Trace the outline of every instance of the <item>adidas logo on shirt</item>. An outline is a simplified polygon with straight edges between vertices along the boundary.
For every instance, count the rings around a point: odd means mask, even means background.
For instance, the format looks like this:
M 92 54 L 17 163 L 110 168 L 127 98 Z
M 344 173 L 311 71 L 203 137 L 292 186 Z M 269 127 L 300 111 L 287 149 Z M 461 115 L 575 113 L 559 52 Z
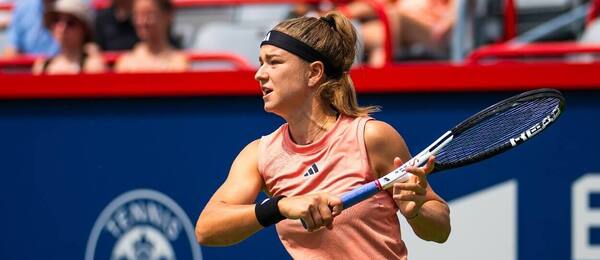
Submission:
M 314 163 L 308 170 L 304 175 L 304 177 L 306 177 L 310 176 L 319 172 L 319 170 L 316 163 Z

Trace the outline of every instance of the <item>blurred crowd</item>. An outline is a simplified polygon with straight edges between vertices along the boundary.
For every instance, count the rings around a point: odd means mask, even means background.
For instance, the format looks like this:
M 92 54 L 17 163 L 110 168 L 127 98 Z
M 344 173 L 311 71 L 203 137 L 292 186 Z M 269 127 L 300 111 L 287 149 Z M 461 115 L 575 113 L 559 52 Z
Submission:
M 113 51 L 124 52 L 110 69 L 116 72 L 150 72 L 165 71 L 174 72 L 187 70 L 190 66 L 190 62 L 185 54 L 180 49 L 178 39 L 171 34 L 174 17 L 174 6 L 170 0 L 113 0 L 109 8 L 103 9 L 94 15 L 87 1 L 77 0 L 19 0 L 14 2 L 13 12 L 10 21 L 4 21 L 8 37 L 8 45 L 3 52 L 3 58 L 15 57 L 20 54 L 41 55 L 34 65 L 32 73 L 38 74 L 93 73 L 103 72 L 109 69 L 103 58 L 102 52 Z M 401 55 L 414 46 L 419 46 L 433 54 L 447 52 L 448 36 L 454 22 L 454 0 L 375 0 L 384 5 L 390 22 L 390 27 L 395 56 Z M 356 1 L 336 1 L 337 5 L 311 4 L 297 4 L 289 16 L 319 15 L 329 11 L 336 10 L 353 19 L 359 29 L 363 44 L 364 55 L 359 59 L 374 67 L 384 66 L 386 60 L 384 48 L 385 30 L 373 7 L 368 1 L 358 0 Z
M 112 0 L 109 7 L 96 10 L 90 9 L 90 0 L 0 0 L 0 3 L 11 1 L 13 5 L 11 16 L 0 16 L 0 30 L 6 31 L 5 48 L 0 52 L 0 57 L 7 59 L 24 54 L 38 57 L 31 72 L 38 74 L 95 73 L 108 71 L 123 72 L 182 72 L 190 69 L 191 65 L 188 55 L 182 51 L 182 39 L 173 35 L 175 8 L 171 0 Z M 288 17 L 319 16 L 330 11 L 337 11 L 352 19 L 358 30 L 360 41 L 358 63 L 375 67 L 384 66 L 389 60 L 448 59 L 450 44 L 449 38 L 457 19 L 457 0 L 336 0 L 332 1 L 320 1 L 314 4 L 294 4 Z M 595 43 L 599 41 L 600 23 L 596 18 L 587 27 L 579 41 Z M 388 19 L 389 32 L 385 26 L 375 6 L 382 8 Z M 118 52 L 117 59 L 105 60 L 107 52 Z M 385 43 L 389 36 L 393 53 L 387 53 Z M 194 46 L 193 49 L 204 50 L 202 46 Z M 265 28 L 273 25 L 265 23 Z M 240 45 L 234 48 L 242 49 Z
M 384 7 L 389 22 L 392 45 L 394 53 L 390 54 L 394 57 L 405 56 L 412 54 L 416 55 L 434 57 L 444 57 L 448 50 L 448 37 L 456 18 L 456 0 L 358 0 L 356 1 L 338 1 L 336 5 L 324 5 L 298 4 L 294 9 L 294 14 L 298 16 L 305 15 L 318 15 L 330 11 L 335 10 L 356 21 L 363 44 L 365 62 L 374 67 L 380 67 L 384 65 L 386 60 L 384 46 L 385 35 L 384 26 L 372 3 L 377 2 Z M 416 54 L 414 50 L 423 50 Z
M 98 73 L 107 71 L 108 67 L 102 53 L 108 51 L 124 51 L 112 68 L 115 72 L 171 72 L 186 71 L 189 66 L 188 58 L 178 47 L 177 39 L 171 35 L 174 7 L 170 0 L 114 0 L 109 8 L 102 10 L 94 17 L 88 3 L 78 0 L 15 0 L 12 16 L 7 28 L 8 45 L 3 52 L 5 59 L 23 54 L 39 56 L 32 69 L 33 74 L 59 74 Z

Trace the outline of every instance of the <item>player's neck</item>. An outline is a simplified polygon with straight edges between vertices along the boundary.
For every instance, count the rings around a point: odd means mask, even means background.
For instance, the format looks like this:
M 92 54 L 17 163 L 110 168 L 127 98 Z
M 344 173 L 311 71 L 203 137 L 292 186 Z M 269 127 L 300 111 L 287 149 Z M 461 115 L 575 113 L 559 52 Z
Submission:
M 288 120 L 287 119 L 291 138 L 296 144 L 305 145 L 313 143 L 324 135 L 330 129 L 334 126 L 337 118 L 337 113 L 330 109 L 325 111 L 321 109 L 308 112 L 304 111 L 298 113 Z

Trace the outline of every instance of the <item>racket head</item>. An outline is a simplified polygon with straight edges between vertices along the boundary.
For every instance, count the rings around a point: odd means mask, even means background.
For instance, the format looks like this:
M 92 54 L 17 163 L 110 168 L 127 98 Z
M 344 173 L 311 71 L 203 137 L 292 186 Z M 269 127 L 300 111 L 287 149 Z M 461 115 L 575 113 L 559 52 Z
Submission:
M 438 151 L 436 155 L 435 168 L 434 172 L 460 167 L 486 159 L 506 151 L 532 138 L 556 121 L 566 107 L 566 102 L 560 91 L 553 89 L 537 89 L 522 93 L 499 102 L 466 119 L 452 129 L 452 141 Z

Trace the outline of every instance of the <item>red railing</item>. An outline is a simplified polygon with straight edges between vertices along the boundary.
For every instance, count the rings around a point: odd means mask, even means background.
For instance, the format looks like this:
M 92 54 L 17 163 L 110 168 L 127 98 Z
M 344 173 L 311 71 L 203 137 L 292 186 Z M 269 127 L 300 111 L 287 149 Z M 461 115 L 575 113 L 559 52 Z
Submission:
M 225 6 L 234 5 L 257 4 L 274 4 L 297 3 L 317 3 L 322 1 L 316 0 L 172 0 L 175 6 L 182 8 L 186 7 L 205 6 Z M 93 0 L 92 5 L 96 8 L 101 9 L 109 6 L 111 1 L 109 0 Z
M 574 54 L 591 53 L 600 54 L 600 44 L 582 44 L 571 42 L 558 42 L 554 43 L 536 43 L 519 45 L 515 44 L 511 45 L 507 44 L 500 44 L 485 46 L 472 52 L 467 58 L 467 62 L 475 63 L 487 59 L 510 59 L 528 57 L 559 57 L 563 58 L 565 55 Z
M 561 61 L 548 61 L 539 63 L 519 62 L 497 63 L 481 62 L 487 59 L 509 59 L 523 57 L 563 56 L 567 54 L 590 53 L 600 53 L 600 46 L 569 43 L 545 43 L 526 45 L 494 45 L 484 47 L 473 52 L 464 64 L 437 63 L 392 65 L 387 66 L 382 69 L 362 68 L 354 68 L 351 73 L 358 92 L 363 93 L 420 92 L 481 91 L 500 91 L 550 87 L 567 90 L 600 90 L 600 79 L 597 75 L 600 70 L 600 62 L 592 63 L 572 63 Z M 229 61 L 237 67 L 237 71 L 198 71 L 194 72 L 158 74 L 154 73 L 122 74 L 113 73 L 51 76 L 13 75 L 0 75 L 0 99 L 41 98 L 57 98 L 142 97 L 225 95 L 257 95 L 261 92 L 253 78 L 255 69 L 242 58 L 229 56 Z M 7 66 L 31 66 L 35 57 L 25 57 L 20 60 L 4 61 L 0 59 L 0 68 Z M 223 0 L 218 3 L 259 3 L 272 2 L 280 3 L 286 1 L 252 0 L 245 1 Z M 215 56 L 211 57 L 199 53 L 193 60 L 221 60 Z M 107 53 L 105 57 L 109 63 L 114 62 L 119 54 Z M 188 0 L 197 3 L 210 3 L 203 0 Z M 386 12 L 382 9 L 376 12 Z
M 600 0 L 592 0 L 592 2 L 590 6 L 590 8 L 586 17 L 586 25 L 590 24 L 594 19 L 598 18 L 598 16 L 600 13 Z
M 393 47 L 393 43 L 391 30 L 390 21 L 387 14 L 386 7 L 381 3 L 375 0 L 364 0 L 372 7 L 382 23 L 384 32 L 384 47 L 387 65 L 391 64 L 393 60 L 393 54 L 394 56 Z
M 517 34 L 517 11 L 515 5 L 515 1 L 513 0 L 504 0 L 504 34 L 503 41 L 508 41 L 514 38 Z
M 218 52 L 187 52 L 188 59 L 192 62 L 225 62 L 229 63 L 239 70 L 251 70 L 256 67 L 249 63 L 246 59 L 241 56 L 232 53 Z M 109 64 L 114 64 L 117 60 L 123 53 L 121 52 L 107 52 L 103 54 L 105 61 Z
M 0 11 L 8 11 L 12 10 L 12 4 L 10 3 L 0 3 Z
M 600 90 L 600 79 L 597 75 L 600 70 L 600 63 L 586 64 L 542 63 L 529 64 L 521 63 L 491 65 L 470 64 L 460 65 L 441 64 L 389 66 L 381 69 L 365 68 L 352 69 L 351 74 L 358 93 L 448 92 L 465 92 L 513 91 L 544 87 L 550 87 L 565 90 Z M 137 73 L 133 74 L 117 74 L 113 73 L 101 74 L 65 75 L 50 76 L 14 75 L 0 75 L 0 99 L 94 98 L 125 97 L 175 97 L 260 95 L 259 85 L 254 79 L 254 70 L 235 71 L 194 72 L 182 73 L 152 74 Z
M 211 62 L 223 62 L 231 64 L 236 70 L 252 70 L 256 68 L 241 56 L 230 53 L 214 52 L 209 53 L 199 52 L 188 52 L 187 55 L 192 63 Z M 8 59 L 0 59 L 0 74 L 4 73 L 19 72 L 29 72 L 35 61 L 40 57 L 32 56 L 19 56 L 19 57 Z M 103 54 L 105 60 L 109 65 L 113 65 L 122 53 L 116 52 L 108 52 Z
M 292 3 L 316 3 L 321 2 L 318 0 L 173 0 L 174 6 L 179 7 L 208 6 L 240 5 L 245 4 L 269 4 Z M 93 0 L 91 4 L 94 8 L 99 9 L 107 8 L 111 2 L 110 0 Z M 0 10 L 12 10 L 13 4 L 11 3 L 0 3 Z

